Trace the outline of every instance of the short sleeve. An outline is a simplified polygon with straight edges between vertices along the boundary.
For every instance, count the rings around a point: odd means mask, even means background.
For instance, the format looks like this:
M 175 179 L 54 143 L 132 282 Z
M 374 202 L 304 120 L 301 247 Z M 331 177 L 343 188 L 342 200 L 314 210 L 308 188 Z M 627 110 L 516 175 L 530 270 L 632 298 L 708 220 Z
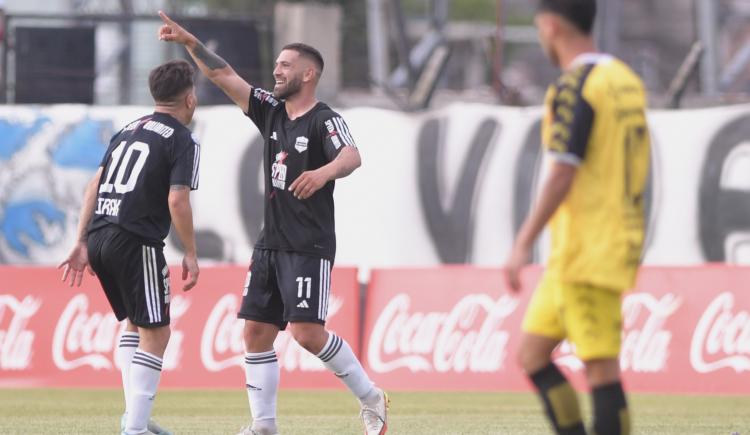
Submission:
M 594 111 L 592 107 L 582 94 L 585 80 L 593 66 L 588 65 L 563 77 L 557 87 L 557 91 L 552 102 L 552 120 L 551 133 L 548 146 L 549 150 L 557 160 L 576 165 L 580 164 L 584 160 L 594 120 Z
M 324 153 L 328 161 L 335 159 L 342 147 L 347 146 L 356 147 L 356 144 L 348 126 L 342 117 L 335 112 L 331 112 L 324 117 L 321 125 L 321 129 L 320 133 L 322 138 Z
M 99 166 L 104 168 L 107 164 L 114 149 L 117 147 L 121 131 L 112 136 L 110 140 L 109 145 L 104 154 L 102 158 L 101 162 Z
M 271 111 L 279 105 L 279 101 L 269 92 L 260 88 L 256 88 L 254 87 L 250 95 L 248 106 L 248 111 L 246 114 L 258 128 L 261 132 L 261 134 L 265 134 L 264 130 L 266 121 Z
M 198 189 L 199 179 L 200 151 L 200 145 L 191 133 L 183 133 L 185 134 L 176 135 L 173 150 L 174 155 L 171 168 L 170 179 L 170 185 L 180 185 L 189 186 L 192 191 Z

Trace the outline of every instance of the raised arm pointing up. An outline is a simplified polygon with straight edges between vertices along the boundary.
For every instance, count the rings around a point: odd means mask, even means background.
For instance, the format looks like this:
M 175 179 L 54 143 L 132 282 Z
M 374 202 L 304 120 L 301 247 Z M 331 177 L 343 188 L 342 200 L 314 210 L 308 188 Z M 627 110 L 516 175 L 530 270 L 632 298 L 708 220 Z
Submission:
M 248 110 L 248 104 L 252 86 L 239 76 L 236 72 L 226 61 L 206 47 L 202 42 L 173 20 L 162 11 L 158 12 L 164 24 L 159 29 L 158 36 L 160 40 L 179 43 L 185 47 L 201 71 L 216 85 L 237 105 L 246 113 Z

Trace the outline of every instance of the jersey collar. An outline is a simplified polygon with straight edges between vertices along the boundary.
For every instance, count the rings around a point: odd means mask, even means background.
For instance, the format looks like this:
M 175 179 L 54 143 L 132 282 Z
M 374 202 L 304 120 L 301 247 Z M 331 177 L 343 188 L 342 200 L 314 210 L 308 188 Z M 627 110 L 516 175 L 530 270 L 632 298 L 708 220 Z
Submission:
M 591 52 L 585 52 L 587 53 L 582 53 L 575 57 L 571 63 L 570 67 L 573 68 L 586 64 L 596 64 L 613 60 L 613 56 L 605 53 Z

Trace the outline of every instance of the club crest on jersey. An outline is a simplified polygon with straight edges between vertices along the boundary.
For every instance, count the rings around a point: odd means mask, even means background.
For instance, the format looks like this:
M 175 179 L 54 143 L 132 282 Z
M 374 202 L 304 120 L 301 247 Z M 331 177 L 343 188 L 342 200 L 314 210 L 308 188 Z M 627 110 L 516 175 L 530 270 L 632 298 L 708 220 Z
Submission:
M 308 138 L 303 136 L 296 137 L 295 148 L 299 153 L 301 153 L 307 150 L 308 146 L 309 139 Z
M 272 165 L 271 172 L 272 183 L 273 187 L 283 190 L 285 189 L 287 173 L 287 167 L 284 162 L 288 155 L 288 153 L 282 151 L 276 154 L 275 161 Z

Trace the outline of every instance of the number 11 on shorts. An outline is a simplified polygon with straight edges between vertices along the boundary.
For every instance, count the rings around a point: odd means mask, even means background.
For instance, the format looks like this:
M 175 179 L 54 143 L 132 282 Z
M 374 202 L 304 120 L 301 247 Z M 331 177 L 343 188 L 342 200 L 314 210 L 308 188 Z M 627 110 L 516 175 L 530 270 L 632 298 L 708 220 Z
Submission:
M 298 298 L 302 298 L 303 292 L 303 284 L 306 284 L 306 299 L 310 299 L 311 295 L 311 287 L 312 277 L 297 277 L 296 280 L 298 284 Z

